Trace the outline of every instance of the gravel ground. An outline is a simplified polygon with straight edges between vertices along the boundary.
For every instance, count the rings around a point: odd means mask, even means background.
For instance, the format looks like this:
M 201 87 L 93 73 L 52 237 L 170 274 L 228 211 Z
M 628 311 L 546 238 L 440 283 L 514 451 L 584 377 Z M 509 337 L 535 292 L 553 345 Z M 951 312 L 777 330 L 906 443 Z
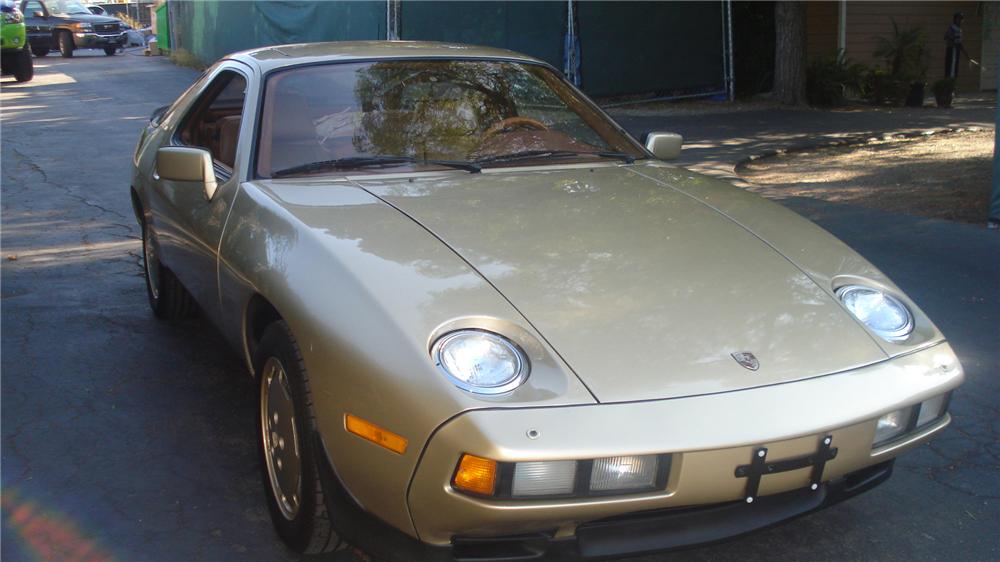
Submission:
M 916 139 L 876 141 L 862 146 L 828 148 L 787 154 L 758 160 L 739 166 L 736 172 L 754 185 L 753 190 L 771 198 L 806 197 L 861 206 L 886 211 L 984 225 L 988 204 L 994 141 L 994 130 L 934 135 Z

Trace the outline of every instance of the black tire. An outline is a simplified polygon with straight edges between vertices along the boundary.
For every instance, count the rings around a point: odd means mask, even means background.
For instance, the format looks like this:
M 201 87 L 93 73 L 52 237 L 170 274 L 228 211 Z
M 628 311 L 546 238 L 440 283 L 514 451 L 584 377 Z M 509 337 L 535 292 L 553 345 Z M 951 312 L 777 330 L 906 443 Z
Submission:
M 34 56 L 39 58 L 44 57 L 51 51 L 48 47 L 38 47 L 32 46 L 31 51 Z
M 33 77 L 33 62 L 31 53 L 29 49 L 25 48 L 20 51 L 16 57 L 16 65 L 13 73 L 17 82 L 29 82 Z
M 316 554 L 342 550 L 348 547 L 336 530 L 325 503 L 324 487 L 317 465 L 321 451 L 317 451 L 315 435 L 317 431 L 308 376 L 297 344 L 287 324 L 281 319 L 269 325 L 263 333 L 254 358 L 254 365 L 258 383 L 258 447 L 260 455 L 262 477 L 272 521 L 278 534 L 290 549 L 303 554 Z M 298 438 L 301 491 L 297 511 L 290 519 L 279 506 L 268 469 L 268 461 L 264 433 L 264 417 L 271 418 L 264 410 L 264 393 L 269 379 L 264 368 L 271 364 L 275 359 L 284 371 L 294 410 L 293 421 Z
M 158 259 L 150 259 L 150 255 L 157 256 L 156 245 L 143 222 L 141 226 L 142 232 L 143 262 L 144 276 L 147 292 L 148 301 L 153 313 L 157 318 L 174 321 L 190 317 L 196 315 L 197 307 L 192 297 L 169 269 L 161 264 Z
M 58 45 L 60 53 L 63 58 L 73 58 L 74 45 L 72 35 L 66 31 L 58 32 Z
M 117 47 L 104 47 L 103 49 L 106 56 L 113 56 L 115 55 L 117 51 Z

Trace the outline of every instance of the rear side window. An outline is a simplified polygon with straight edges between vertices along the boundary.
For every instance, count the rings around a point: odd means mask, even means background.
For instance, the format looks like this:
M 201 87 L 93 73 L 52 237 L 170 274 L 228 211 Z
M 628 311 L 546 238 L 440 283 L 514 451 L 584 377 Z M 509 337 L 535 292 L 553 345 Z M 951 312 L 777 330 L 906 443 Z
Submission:
M 194 104 L 184 119 L 178 133 L 178 141 L 184 145 L 203 148 L 211 153 L 214 161 L 225 169 L 231 172 L 234 166 L 236 150 L 246 93 L 246 80 L 240 73 L 229 71 L 223 71 L 214 79 L 205 92 Z

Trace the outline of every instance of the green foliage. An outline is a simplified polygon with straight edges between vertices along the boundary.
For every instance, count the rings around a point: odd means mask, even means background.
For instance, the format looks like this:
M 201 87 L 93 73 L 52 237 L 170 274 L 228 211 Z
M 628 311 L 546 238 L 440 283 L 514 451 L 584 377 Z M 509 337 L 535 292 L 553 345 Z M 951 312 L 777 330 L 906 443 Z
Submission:
M 928 68 L 928 52 L 926 48 L 926 42 L 923 31 L 919 28 L 900 29 L 896 21 L 892 18 L 893 34 L 890 38 L 881 37 L 877 38 L 879 45 L 873 53 L 875 57 L 883 60 L 891 76 L 896 79 L 910 83 L 924 81 Z
M 865 78 L 864 97 L 873 103 L 881 105 L 888 102 L 894 105 L 903 105 L 911 87 L 908 81 L 892 75 L 887 69 L 877 68 L 869 71 Z
M 838 52 L 811 62 L 807 68 L 807 99 L 811 105 L 820 106 L 831 106 L 842 105 L 850 98 L 859 96 L 864 92 L 865 78 L 869 70 L 865 65 L 853 62 L 845 57 L 842 50 Z
M 865 77 L 863 90 L 865 98 L 876 104 L 890 103 L 894 105 L 903 105 L 913 88 L 921 88 L 926 78 L 929 56 L 923 31 L 919 28 L 901 29 L 895 20 L 891 19 L 894 33 L 889 37 L 877 37 L 879 44 L 873 54 L 875 58 L 883 60 L 884 66 L 869 71 Z

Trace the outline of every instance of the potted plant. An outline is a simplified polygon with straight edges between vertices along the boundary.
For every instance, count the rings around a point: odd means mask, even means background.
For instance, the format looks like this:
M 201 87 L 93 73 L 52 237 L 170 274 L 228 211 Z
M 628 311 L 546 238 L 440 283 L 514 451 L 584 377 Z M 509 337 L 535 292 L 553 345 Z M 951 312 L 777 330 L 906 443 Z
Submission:
M 935 82 L 933 86 L 933 90 L 937 106 L 941 108 L 950 108 L 954 97 L 956 80 L 953 78 L 944 78 Z
M 874 56 L 885 61 L 892 82 L 901 83 L 902 87 L 898 89 L 893 101 L 897 104 L 905 103 L 908 107 L 922 107 L 928 63 L 928 56 L 923 31 L 919 28 L 900 29 L 897 23 L 892 18 L 893 33 L 890 38 L 879 37 L 879 47 L 873 52 Z

